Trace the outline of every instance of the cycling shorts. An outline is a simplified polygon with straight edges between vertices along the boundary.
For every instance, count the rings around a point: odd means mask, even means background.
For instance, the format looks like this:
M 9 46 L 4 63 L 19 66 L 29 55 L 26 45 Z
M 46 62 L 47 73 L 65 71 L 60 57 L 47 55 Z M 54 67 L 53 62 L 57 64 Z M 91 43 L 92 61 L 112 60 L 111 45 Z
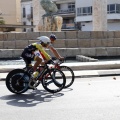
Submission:
M 30 64 L 31 64 L 35 57 L 35 55 L 30 52 L 29 52 L 25 50 L 22 52 L 21 58 L 22 57 L 23 58 L 27 66 Z

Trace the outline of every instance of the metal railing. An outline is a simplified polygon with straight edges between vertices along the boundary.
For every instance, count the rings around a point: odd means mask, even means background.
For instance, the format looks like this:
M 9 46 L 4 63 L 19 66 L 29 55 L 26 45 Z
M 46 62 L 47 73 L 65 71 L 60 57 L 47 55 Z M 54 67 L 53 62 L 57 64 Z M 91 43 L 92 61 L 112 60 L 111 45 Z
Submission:
M 67 23 L 69 24 L 64 24 L 62 25 L 62 29 L 75 29 L 75 24 L 73 23 Z
M 59 9 L 57 13 L 61 14 L 64 13 L 75 13 L 75 8 L 71 9 L 63 10 Z

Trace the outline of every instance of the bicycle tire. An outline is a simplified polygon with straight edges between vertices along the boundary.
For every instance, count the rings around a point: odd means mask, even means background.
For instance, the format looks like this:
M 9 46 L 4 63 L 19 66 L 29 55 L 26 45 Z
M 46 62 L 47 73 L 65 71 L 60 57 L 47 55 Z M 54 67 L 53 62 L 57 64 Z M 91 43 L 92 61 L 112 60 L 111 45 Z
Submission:
M 19 94 L 26 92 L 28 89 L 29 78 L 29 74 L 25 73 L 26 72 L 22 69 L 15 69 L 10 72 L 9 73 L 6 78 L 6 86 L 10 92 L 14 93 Z
M 56 93 L 61 91 L 64 87 L 66 82 L 66 78 L 64 74 L 61 70 L 57 69 L 50 69 L 46 71 L 45 71 L 42 78 L 42 82 L 41 80 L 43 88 L 47 91 L 51 93 Z M 53 86 L 51 88 L 47 87 L 49 86 Z M 55 86 L 56 89 L 54 89 Z M 59 83 L 58 81 L 59 79 Z
M 69 87 L 73 84 L 75 77 L 73 70 L 67 66 L 60 66 L 61 71 L 63 72 L 66 78 L 66 83 L 64 88 L 68 88 Z M 68 72 L 69 73 L 66 72 L 67 70 Z M 70 73 L 69 74 L 69 75 L 66 74 Z

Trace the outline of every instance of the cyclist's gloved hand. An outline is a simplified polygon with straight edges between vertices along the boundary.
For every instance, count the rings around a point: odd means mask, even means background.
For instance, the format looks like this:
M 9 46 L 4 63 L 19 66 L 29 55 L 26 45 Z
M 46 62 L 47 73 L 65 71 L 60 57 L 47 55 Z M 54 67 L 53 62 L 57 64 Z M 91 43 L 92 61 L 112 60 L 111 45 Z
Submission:
M 58 60 L 62 63 L 63 63 L 65 59 L 66 58 L 62 57 Z
M 59 59 L 60 61 L 64 61 L 65 58 L 64 57 L 60 57 Z

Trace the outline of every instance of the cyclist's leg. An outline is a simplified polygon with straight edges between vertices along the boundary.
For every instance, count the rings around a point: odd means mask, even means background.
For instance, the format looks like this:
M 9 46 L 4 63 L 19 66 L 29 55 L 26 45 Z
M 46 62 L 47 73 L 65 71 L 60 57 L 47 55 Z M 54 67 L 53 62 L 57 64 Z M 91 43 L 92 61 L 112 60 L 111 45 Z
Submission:
M 25 62 L 26 63 L 26 67 L 30 65 L 33 59 L 34 55 L 31 55 L 33 54 L 25 51 L 24 50 L 21 56 Z
M 24 62 L 25 60 L 26 67 L 32 67 L 32 63 L 31 65 L 32 60 L 27 58 L 23 58 Z
M 42 59 L 43 58 L 38 57 L 36 54 L 30 53 L 26 51 L 24 51 L 21 56 L 22 56 L 22 57 L 24 60 L 26 64 L 26 67 L 31 66 L 31 63 L 33 60 L 36 61 L 33 67 L 33 71 L 37 71 L 36 70 L 39 65 L 40 63 L 41 65 Z
M 33 71 L 32 64 L 31 64 L 33 60 L 33 56 L 34 57 L 32 54 L 25 51 L 24 51 L 21 56 L 23 59 L 26 65 L 27 71 L 31 72 L 29 71 L 30 69 L 32 73 Z
M 42 56 L 40 51 L 38 50 L 34 52 L 34 55 L 37 56 L 42 59 L 42 62 L 39 64 L 44 65 L 44 61 L 45 63 L 44 58 L 43 56 Z
M 39 56 L 35 56 L 34 59 L 36 61 L 33 67 L 34 71 L 36 71 L 37 67 L 41 64 L 42 60 Z

